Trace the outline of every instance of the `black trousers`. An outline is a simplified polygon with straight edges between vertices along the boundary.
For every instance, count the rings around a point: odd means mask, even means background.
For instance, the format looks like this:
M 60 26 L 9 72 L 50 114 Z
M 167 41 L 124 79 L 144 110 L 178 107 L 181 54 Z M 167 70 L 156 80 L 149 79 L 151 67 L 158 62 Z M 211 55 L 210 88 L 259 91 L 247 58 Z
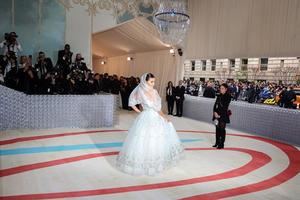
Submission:
M 122 107 L 124 109 L 128 110 L 128 104 L 129 98 L 126 94 L 122 93 L 121 93 Z
M 181 99 L 177 99 L 176 102 L 176 115 L 178 116 L 182 116 L 183 110 L 183 100 Z
M 167 97 L 168 112 L 168 114 L 172 114 L 173 113 L 174 103 L 174 99 L 171 97 Z
M 284 105 L 285 108 L 293 108 L 293 102 L 289 101 L 291 102 L 286 102 Z
M 224 147 L 224 144 L 226 136 L 226 123 L 221 121 L 219 121 L 218 125 L 216 127 L 216 140 L 215 144 L 218 146 Z

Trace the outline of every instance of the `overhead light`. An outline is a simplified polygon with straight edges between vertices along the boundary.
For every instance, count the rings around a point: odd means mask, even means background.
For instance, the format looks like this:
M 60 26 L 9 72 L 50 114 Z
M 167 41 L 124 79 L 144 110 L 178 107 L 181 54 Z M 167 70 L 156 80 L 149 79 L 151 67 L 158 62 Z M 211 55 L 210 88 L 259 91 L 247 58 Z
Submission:
M 187 9 L 186 1 L 178 0 L 165 0 L 163 1 L 157 1 L 161 3 L 160 4 L 158 10 L 154 15 L 153 20 L 160 35 L 160 38 L 163 43 L 168 44 L 172 46 L 177 46 L 183 42 L 185 38 L 190 22 L 190 18 L 188 14 L 187 13 Z
M 105 61 L 101 61 L 101 65 L 104 65 L 106 62 Z
M 175 51 L 172 47 L 172 49 L 170 49 L 170 53 L 173 54 L 175 53 Z
M 130 61 L 134 59 L 131 57 L 127 57 L 127 61 Z

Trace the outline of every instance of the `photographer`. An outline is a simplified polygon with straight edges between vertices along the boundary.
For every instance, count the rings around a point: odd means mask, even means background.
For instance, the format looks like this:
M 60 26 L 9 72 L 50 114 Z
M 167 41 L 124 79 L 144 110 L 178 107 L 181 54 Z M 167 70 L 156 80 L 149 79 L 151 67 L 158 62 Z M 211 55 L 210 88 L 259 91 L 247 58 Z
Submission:
M 64 48 L 64 50 L 60 50 L 58 53 L 58 58 L 56 66 L 58 67 L 65 77 L 70 73 L 70 66 L 72 62 L 72 57 L 73 53 L 70 50 L 70 45 L 68 44 L 66 44 Z
M 18 80 L 17 84 L 17 88 L 18 90 L 27 94 L 32 94 L 33 92 L 34 76 L 33 72 L 32 67 L 29 60 L 27 56 L 22 56 L 20 57 L 20 61 L 19 68 L 17 74 Z
M 35 70 L 37 81 L 37 93 L 40 94 L 46 94 L 48 89 L 47 90 L 47 85 L 46 76 L 48 80 L 50 77 L 50 75 L 53 70 L 53 65 L 51 59 L 46 57 L 44 52 L 39 52 L 39 55 L 37 60 L 37 64 L 35 64 Z
M 16 57 L 17 57 L 18 52 L 23 50 L 22 49 L 20 43 L 19 43 L 16 38 L 19 36 L 14 32 L 10 32 L 12 33 L 5 33 L 4 38 L 5 40 L 0 43 L 0 47 L 1 49 L 4 48 L 3 54 L 1 55 L 7 55 L 7 54 L 9 51 L 14 52 Z
M 8 51 L 6 55 L 6 56 L 3 57 L 4 73 L 4 78 L 5 84 L 6 86 L 11 88 L 16 89 L 17 83 L 17 58 L 14 52 L 10 51 Z
M 119 94 L 120 90 L 120 82 L 117 75 L 113 75 L 111 82 L 111 93 L 117 95 Z
M 88 69 L 86 76 L 87 77 L 86 80 L 86 90 L 87 92 L 85 93 L 89 94 L 93 94 L 96 93 L 96 89 L 95 85 L 94 74 L 89 70 Z
M 68 80 L 65 78 L 64 78 L 62 73 L 58 73 L 58 75 L 56 77 L 55 82 L 55 86 L 54 93 L 59 94 L 68 94 L 69 92 L 69 86 L 70 88 Z
M 53 65 L 51 59 L 46 57 L 45 53 L 43 52 L 39 52 L 38 58 L 37 60 L 37 64 L 35 64 L 35 68 L 37 72 L 38 78 L 41 79 L 45 77 L 48 72 L 52 72 L 53 70 Z
M 70 78 L 68 78 L 70 82 L 70 89 L 72 94 L 84 94 L 88 91 L 86 91 L 86 87 L 85 72 L 81 70 L 77 69 L 75 69 L 71 71 L 71 73 L 67 76 Z
M 86 65 L 86 63 L 82 62 L 84 59 L 80 53 L 76 54 L 75 62 L 72 64 L 72 66 L 71 70 L 73 71 L 74 70 L 80 70 L 86 72 L 88 69 Z

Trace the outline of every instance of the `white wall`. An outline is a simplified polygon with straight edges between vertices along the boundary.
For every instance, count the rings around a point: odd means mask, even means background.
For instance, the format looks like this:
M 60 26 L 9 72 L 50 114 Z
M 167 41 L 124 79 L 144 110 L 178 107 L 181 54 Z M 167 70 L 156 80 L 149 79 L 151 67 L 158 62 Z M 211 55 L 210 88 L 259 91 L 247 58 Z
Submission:
M 88 66 L 90 66 L 91 62 L 91 17 L 86 10 L 86 7 L 78 5 L 72 5 L 73 7 L 66 11 L 66 34 L 65 39 L 66 43 L 70 44 L 71 48 L 71 51 L 74 53 L 73 58 L 75 58 L 75 54 L 77 53 L 81 53 L 84 58 Z
M 73 58 L 75 58 L 75 53 L 81 53 L 85 59 L 85 61 L 90 69 L 92 67 L 92 46 L 91 39 L 92 33 L 103 31 L 116 25 L 116 20 L 112 14 L 112 11 L 104 10 L 98 10 L 98 14 L 97 12 L 95 16 L 90 16 L 87 10 L 87 6 L 78 5 L 73 3 L 71 8 L 66 10 L 66 21 L 65 42 L 70 44 L 72 52 L 74 53 Z

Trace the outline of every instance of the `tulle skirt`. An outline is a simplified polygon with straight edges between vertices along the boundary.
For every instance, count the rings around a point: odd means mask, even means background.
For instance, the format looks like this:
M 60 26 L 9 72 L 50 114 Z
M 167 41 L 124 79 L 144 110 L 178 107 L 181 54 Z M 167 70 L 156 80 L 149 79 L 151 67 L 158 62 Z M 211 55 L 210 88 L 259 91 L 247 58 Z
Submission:
M 159 115 L 156 111 L 149 109 L 140 113 L 129 130 L 123 146 L 117 158 L 117 168 L 126 173 L 133 175 L 147 175 L 152 176 L 157 174 L 168 168 L 174 166 L 183 157 L 184 149 L 179 139 L 175 129 L 172 123 L 168 122 Z

